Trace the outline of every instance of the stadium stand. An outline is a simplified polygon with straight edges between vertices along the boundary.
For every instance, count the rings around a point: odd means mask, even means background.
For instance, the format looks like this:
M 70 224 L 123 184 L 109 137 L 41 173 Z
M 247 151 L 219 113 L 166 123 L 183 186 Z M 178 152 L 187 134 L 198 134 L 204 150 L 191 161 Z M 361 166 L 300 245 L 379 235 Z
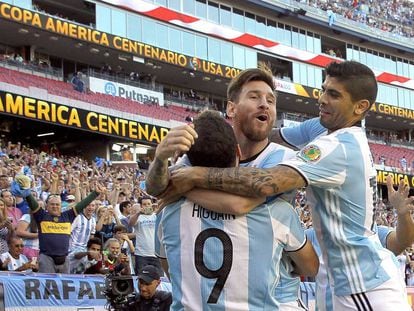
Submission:
M 414 16 L 414 5 L 412 1 L 398 1 L 391 0 L 379 1 L 337 0 L 332 1 L 318 0 L 304 1 L 311 6 L 327 11 L 329 8 L 337 14 L 365 25 L 395 34 L 399 36 L 411 38 L 414 36 L 413 26 Z
M 140 103 L 123 98 L 102 94 L 90 92 L 82 93 L 74 91 L 72 85 L 65 82 L 38 76 L 6 68 L 0 66 L 0 81 L 27 88 L 30 87 L 35 87 L 46 90 L 51 94 L 57 95 L 101 106 L 112 109 L 155 118 L 166 121 L 171 120 L 184 121 L 186 116 L 190 114 L 193 115 L 197 114 L 194 112 L 189 112 L 183 107 L 177 106 L 173 104 L 167 107 L 160 107 L 155 105 Z

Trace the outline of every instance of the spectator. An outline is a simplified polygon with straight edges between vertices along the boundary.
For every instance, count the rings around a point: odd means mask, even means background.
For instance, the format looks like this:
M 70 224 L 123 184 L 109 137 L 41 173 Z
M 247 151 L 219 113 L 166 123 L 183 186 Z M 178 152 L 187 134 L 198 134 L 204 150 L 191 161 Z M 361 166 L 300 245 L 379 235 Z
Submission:
M 134 244 L 127 234 L 127 230 L 125 226 L 123 225 L 116 225 L 114 228 L 114 237 L 120 242 L 121 248 L 121 253 L 122 253 L 128 256 L 128 260 L 130 264 L 130 268 L 131 274 L 134 274 L 134 269 L 132 265 L 132 253 L 133 255 L 135 251 L 135 247 Z
M 32 212 L 24 214 L 19 221 L 16 230 L 16 235 L 23 239 L 24 245 L 23 253 L 30 261 L 34 257 L 39 258 L 39 247 L 38 230 L 37 225 Z
M 156 215 L 154 212 L 152 204 L 152 199 L 148 196 L 144 196 L 140 202 L 142 208 L 130 217 L 129 225 L 134 226 L 134 230 L 136 235 L 135 262 L 135 271 L 141 271 L 145 265 L 152 265 L 159 269 L 159 273 L 162 274 L 162 270 L 160 262 L 155 253 L 155 227 Z
M 10 238 L 9 243 L 9 251 L 0 255 L 0 259 L 2 263 L 2 267 L 4 270 L 7 266 L 7 270 L 12 271 L 27 272 L 38 271 L 38 264 L 36 258 L 31 261 L 29 261 L 27 257 L 21 253 L 24 247 L 23 240 L 19 237 L 15 236 Z
M 70 252 L 77 252 L 86 249 L 89 239 L 93 237 L 95 233 L 96 224 L 96 220 L 94 216 L 95 211 L 96 207 L 96 199 L 86 206 L 80 214 L 76 216 L 72 224 L 71 229 Z
M 3 190 L 1 193 L 1 197 L 6 205 L 6 208 L 7 216 L 11 221 L 13 225 L 13 229 L 15 230 L 18 222 L 22 216 L 22 211 L 15 206 L 15 198 L 12 194 L 10 190 Z
M 97 264 L 100 261 L 102 261 L 102 244 L 100 239 L 95 237 L 88 240 L 86 249 L 72 252 L 69 256 L 70 258 L 70 273 L 75 274 L 81 274 L 86 273 L 86 271 Z
M 134 207 L 133 207 L 130 201 L 124 201 L 119 204 L 119 207 L 121 215 L 119 219 L 121 223 L 126 229 L 126 233 L 133 243 L 135 246 L 135 235 L 133 227 L 129 225 L 129 216 L 130 218 L 132 208 L 134 208 L 134 210 L 135 211 L 139 205 L 140 204 L 134 204 Z
M 63 212 L 61 210 L 61 199 L 59 194 L 50 194 L 46 202 L 46 210 L 40 209 L 37 202 L 31 194 L 26 198 L 32 211 L 39 228 L 39 246 L 40 250 L 39 261 L 39 271 L 45 273 L 69 273 L 69 262 L 67 258 L 69 247 L 71 232 L 71 225 L 78 213 L 82 213 L 84 208 L 91 202 L 101 193 L 106 189 L 97 183 L 95 191 L 91 192 L 88 197 L 77 204 L 71 209 Z M 59 226 L 54 225 L 59 223 Z
M 402 171 L 405 173 L 407 172 L 407 161 L 404 155 L 400 160 L 400 163 Z
M 97 274 L 95 273 L 105 274 L 110 273 L 114 271 L 123 275 L 130 275 L 128 256 L 120 252 L 121 248 L 120 242 L 116 238 L 111 238 L 106 241 L 104 248 L 104 253 L 102 261 L 100 261 L 95 265 L 89 268 L 85 272 L 85 274 Z
M 119 225 L 120 223 L 119 219 L 111 205 L 107 206 L 109 207 L 104 208 L 100 208 L 97 214 L 98 218 L 97 219 L 95 236 L 101 238 L 104 244 L 108 239 L 113 237 L 113 230 L 115 226 L 115 225 Z
M 81 73 L 79 72 L 75 73 L 73 73 L 73 76 L 71 80 L 71 83 L 74 89 L 75 90 L 81 93 L 85 92 L 84 91 L 84 83 L 81 79 Z
M 327 13 L 328 17 L 328 21 L 329 27 L 333 27 L 332 26 L 334 23 L 336 19 L 336 15 L 334 11 L 333 11 L 331 6 L 328 6 Z
M 9 250 L 7 241 L 13 232 L 13 226 L 11 221 L 12 220 L 7 217 L 6 206 L 4 199 L 0 198 L 0 254 L 5 253 Z

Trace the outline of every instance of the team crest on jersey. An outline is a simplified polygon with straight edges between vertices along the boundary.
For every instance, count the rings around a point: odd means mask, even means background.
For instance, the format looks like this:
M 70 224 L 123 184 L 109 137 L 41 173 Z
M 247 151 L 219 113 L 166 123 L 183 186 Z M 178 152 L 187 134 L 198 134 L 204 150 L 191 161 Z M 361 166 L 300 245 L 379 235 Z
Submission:
M 54 222 L 58 222 L 59 220 L 59 218 L 58 217 L 54 217 L 53 220 Z
M 299 155 L 304 161 L 309 162 L 313 162 L 319 160 L 319 159 L 321 155 L 321 151 L 319 147 L 315 145 L 309 145 L 302 149 Z

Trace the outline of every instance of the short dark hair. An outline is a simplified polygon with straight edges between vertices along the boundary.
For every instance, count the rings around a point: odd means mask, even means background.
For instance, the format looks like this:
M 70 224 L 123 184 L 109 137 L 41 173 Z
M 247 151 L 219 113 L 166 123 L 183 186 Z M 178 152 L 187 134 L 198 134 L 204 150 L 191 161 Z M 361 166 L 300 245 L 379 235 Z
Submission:
M 327 66 L 325 71 L 326 75 L 336 78 L 339 81 L 344 84 L 346 91 L 350 94 L 352 101 L 357 101 L 365 99 L 369 101 L 371 107 L 375 103 L 378 91 L 378 87 L 375 75 L 371 69 L 365 65 L 355 61 L 346 61 L 342 62 L 332 62 Z
M 261 68 L 254 68 L 246 69 L 240 72 L 236 77 L 232 79 L 228 86 L 227 91 L 227 99 L 234 102 L 237 101 L 243 86 L 247 83 L 253 81 L 262 81 L 269 85 L 273 92 L 275 93 L 275 86 L 272 74 L 270 70 L 265 67 Z
M 193 166 L 216 167 L 222 167 L 220 168 L 234 166 L 236 158 L 237 142 L 232 128 L 220 114 L 218 111 L 205 111 L 196 118 L 194 122 L 195 131 L 197 132 L 198 136 L 194 144 L 187 153 L 188 158 Z
M 132 203 L 129 201 L 124 201 L 120 203 L 119 206 L 120 212 L 123 213 L 125 208 Z
M 141 204 L 143 200 L 151 200 L 152 203 L 153 201 L 152 197 L 148 196 L 143 196 L 139 198 L 139 203 Z
M 93 244 L 100 245 L 102 249 L 102 243 L 101 239 L 96 237 L 93 237 L 89 239 L 87 243 L 87 249 L 91 247 Z
M 123 225 L 119 224 L 121 225 L 115 225 L 113 229 L 113 232 L 114 234 L 121 231 L 127 232 L 127 228 Z

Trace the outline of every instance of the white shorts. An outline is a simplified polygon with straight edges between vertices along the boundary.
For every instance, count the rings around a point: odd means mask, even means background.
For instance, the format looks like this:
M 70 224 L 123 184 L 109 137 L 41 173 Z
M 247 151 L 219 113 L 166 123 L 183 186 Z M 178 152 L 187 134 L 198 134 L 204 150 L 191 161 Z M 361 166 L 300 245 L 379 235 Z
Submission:
M 389 273 L 393 276 L 390 279 L 379 286 L 363 293 L 353 294 L 349 296 L 334 296 L 333 299 L 334 311 L 351 311 L 349 310 L 361 311 L 413 311 L 412 310 L 408 303 L 406 287 L 395 266 L 395 273 Z M 392 267 L 388 267 L 387 271 L 392 271 Z

